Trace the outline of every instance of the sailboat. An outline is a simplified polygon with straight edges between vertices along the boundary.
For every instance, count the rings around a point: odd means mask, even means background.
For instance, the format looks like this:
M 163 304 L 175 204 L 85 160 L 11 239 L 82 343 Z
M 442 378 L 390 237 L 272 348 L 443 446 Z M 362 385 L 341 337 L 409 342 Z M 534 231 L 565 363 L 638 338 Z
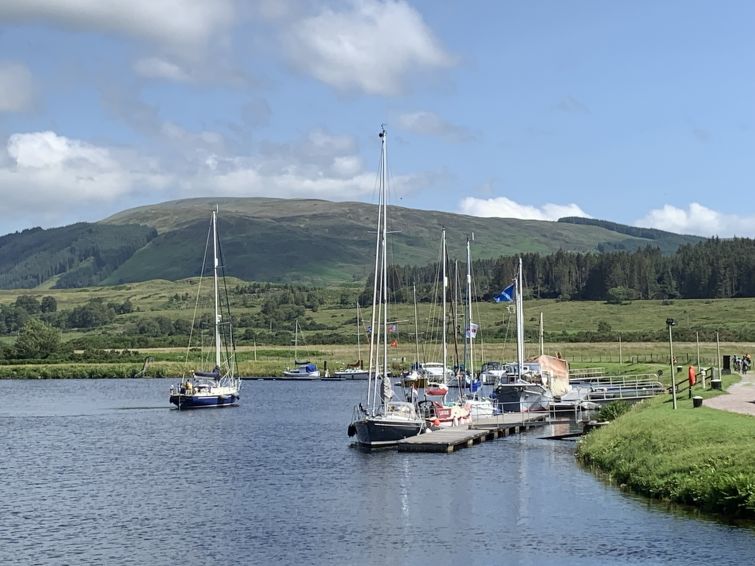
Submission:
M 423 373 L 426 380 L 425 391 L 425 396 L 440 397 L 444 399 L 449 390 L 448 384 L 450 373 L 447 361 L 448 357 L 447 340 L 447 319 L 446 304 L 448 284 L 448 279 L 446 271 L 446 231 L 444 227 L 442 231 L 441 246 L 442 288 L 442 354 L 443 360 L 442 364 L 435 362 L 426 362 L 423 366 Z
M 220 248 L 217 227 L 217 208 L 212 213 L 210 229 L 213 249 L 213 288 L 214 310 L 214 367 L 211 371 L 194 370 L 190 377 L 184 377 L 179 385 L 171 387 L 169 402 L 180 410 L 198 408 L 223 407 L 237 405 L 240 398 L 240 379 L 235 374 L 235 346 L 233 338 L 229 305 L 226 299 L 222 309 L 220 303 L 219 272 L 222 268 L 219 259 Z M 198 289 L 198 298 L 202 287 L 200 278 Z M 191 342 L 187 351 L 187 363 L 191 346 Z
M 469 409 L 472 420 L 493 416 L 495 409 L 494 405 L 491 399 L 483 395 L 483 389 L 484 385 L 481 378 L 475 379 L 474 366 L 474 341 L 477 335 L 479 329 L 479 325 L 473 322 L 472 302 L 472 281 L 470 240 L 468 237 L 467 242 L 467 298 L 468 320 L 466 331 L 467 348 L 469 363 L 467 367 L 471 381 L 470 388 L 471 391 L 465 395 L 465 406 Z
M 507 364 L 505 373 L 500 377 L 494 393 L 498 407 L 503 412 L 527 412 L 547 410 L 548 406 L 553 400 L 553 395 L 548 387 L 548 380 L 546 375 L 541 372 L 540 364 L 536 362 L 525 362 L 524 345 L 524 326 L 522 268 L 522 261 L 520 257 L 518 271 L 514 283 L 509 287 L 513 289 L 516 315 L 517 357 L 517 364 Z
M 470 409 L 461 397 L 461 392 L 457 399 L 449 403 L 446 402 L 446 397 L 449 391 L 449 377 L 448 364 L 446 303 L 447 295 L 448 279 L 446 275 L 446 233 L 445 228 L 442 233 L 441 259 L 442 263 L 443 289 L 442 301 L 443 305 L 443 330 L 442 334 L 443 346 L 443 357 L 442 372 L 439 378 L 432 380 L 428 379 L 425 389 L 425 398 L 418 403 L 419 412 L 425 418 L 429 428 L 435 429 L 468 424 L 471 419 Z M 426 371 L 430 364 L 425 364 Z
M 363 367 L 361 352 L 360 335 L 361 330 L 360 321 L 360 314 L 359 303 L 357 302 L 356 307 L 357 351 L 357 363 L 348 365 L 346 368 L 334 372 L 334 376 L 336 379 L 357 380 L 366 380 L 368 376 L 368 372 Z
M 380 177 L 380 188 L 377 227 L 370 340 L 370 354 L 366 405 L 360 403 L 354 408 L 353 417 L 347 432 L 350 437 L 356 436 L 358 445 L 367 448 L 375 448 L 392 446 L 402 439 L 417 435 L 425 430 L 425 420 L 418 415 L 415 405 L 411 402 L 393 400 L 393 391 L 388 364 L 388 320 L 387 233 L 387 133 L 383 126 L 379 135 L 381 142 Z
M 300 329 L 297 318 L 295 322 L 294 343 L 294 368 L 288 368 L 283 371 L 284 378 L 292 380 L 320 380 L 320 373 L 315 364 L 307 360 L 303 361 L 299 361 L 297 358 L 298 348 L 298 337 L 300 333 Z

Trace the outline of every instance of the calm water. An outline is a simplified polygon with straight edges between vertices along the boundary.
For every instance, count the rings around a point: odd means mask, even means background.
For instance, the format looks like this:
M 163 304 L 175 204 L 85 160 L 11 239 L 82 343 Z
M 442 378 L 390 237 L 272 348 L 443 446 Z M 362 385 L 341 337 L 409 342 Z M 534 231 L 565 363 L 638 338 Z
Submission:
M 542 431 L 493 441 L 449 455 L 382 453 L 365 454 L 350 447 L 346 431 L 353 405 L 360 399 L 364 383 L 244 382 L 240 408 L 178 412 L 168 408 L 168 380 L 79 380 L 75 381 L 0 381 L 0 564 L 409 564 L 455 565 L 528 564 L 742 564 L 755 555 L 755 531 L 686 516 L 623 494 L 574 465 L 574 443 L 541 440 Z

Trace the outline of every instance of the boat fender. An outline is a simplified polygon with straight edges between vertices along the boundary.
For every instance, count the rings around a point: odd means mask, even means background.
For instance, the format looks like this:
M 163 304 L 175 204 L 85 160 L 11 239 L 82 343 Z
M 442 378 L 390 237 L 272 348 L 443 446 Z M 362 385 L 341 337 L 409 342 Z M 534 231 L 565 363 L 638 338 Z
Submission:
M 356 428 L 354 424 L 353 423 L 349 425 L 347 431 L 349 437 L 353 437 L 356 433 Z

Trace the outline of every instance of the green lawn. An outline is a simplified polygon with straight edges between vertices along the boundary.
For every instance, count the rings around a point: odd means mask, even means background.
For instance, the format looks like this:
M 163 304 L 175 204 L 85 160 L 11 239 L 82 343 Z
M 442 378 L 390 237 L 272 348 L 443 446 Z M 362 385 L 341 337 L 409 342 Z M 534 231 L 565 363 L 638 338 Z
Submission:
M 722 411 L 706 407 L 694 408 L 684 394 L 678 401 L 678 409 L 673 411 L 670 396 L 665 395 L 639 404 L 610 424 L 589 433 L 579 444 L 578 459 L 586 465 L 606 474 L 612 483 L 652 498 L 693 506 L 707 512 L 719 513 L 729 517 L 755 518 L 755 417 Z M 709 397 L 721 392 L 697 388 L 694 394 Z M 739 376 L 724 377 L 725 388 L 736 381 Z

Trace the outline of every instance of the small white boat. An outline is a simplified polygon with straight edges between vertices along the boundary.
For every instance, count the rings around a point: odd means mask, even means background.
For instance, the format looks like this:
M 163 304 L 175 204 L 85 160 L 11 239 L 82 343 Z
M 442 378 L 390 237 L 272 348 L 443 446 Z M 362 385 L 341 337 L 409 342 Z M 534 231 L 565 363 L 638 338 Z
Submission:
M 334 378 L 344 380 L 368 380 L 368 371 L 363 368 L 361 353 L 361 344 L 359 335 L 361 331 L 359 302 L 356 302 L 356 325 L 357 347 L 357 362 L 349 365 L 345 368 L 334 372 Z
M 307 361 L 297 361 L 298 343 L 298 338 L 300 331 L 297 318 L 295 322 L 294 353 L 294 366 L 296 367 L 290 368 L 290 367 L 283 371 L 283 377 L 292 380 L 320 380 L 320 372 L 316 365 L 307 360 Z
M 300 362 L 300 365 L 294 368 L 290 368 L 283 371 L 283 376 L 288 379 L 309 380 L 320 380 L 320 372 L 315 364 L 308 362 Z
M 348 368 L 334 372 L 333 376 L 337 379 L 348 380 L 368 380 L 368 370 L 357 367 L 355 368 Z

